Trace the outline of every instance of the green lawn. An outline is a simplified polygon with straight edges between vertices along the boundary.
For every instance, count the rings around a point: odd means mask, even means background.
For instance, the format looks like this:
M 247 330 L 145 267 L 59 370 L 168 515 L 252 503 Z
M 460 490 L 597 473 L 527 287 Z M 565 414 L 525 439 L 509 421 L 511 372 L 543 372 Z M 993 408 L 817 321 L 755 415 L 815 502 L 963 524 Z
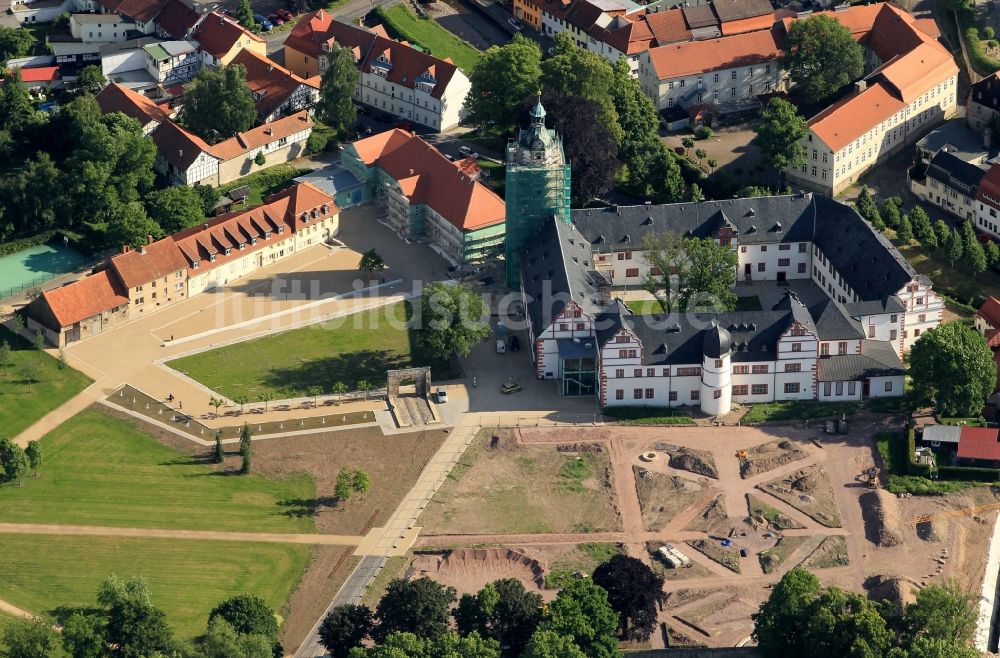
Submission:
M 248 186 L 252 189 L 250 196 L 247 200 L 246 205 L 260 205 L 264 197 L 277 192 L 292 184 L 292 179 L 309 172 L 309 169 L 301 169 L 286 163 L 277 165 L 254 173 L 219 187 L 220 194 L 225 194 L 231 190 L 241 186 Z
M 431 19 L 418 17 L 405 5 L 396 5 L 388 8 L 379 8 L 376 12 L 392 35 L 404 39 L 441 58 L 450 57 L 455 64 L 468 75 L 478 61 L 481 53 L 469 43 L 459 38 Z
M 224 475 L 166 447 L 139 431 L 132 420 L 125 420 L 91 409 L 78 414 L 42 439 L 44 461 L 37 478 L 25 478 L 23 486 L 7 485 L 0 488 L 0 506 L 4 522 L 69 524 L 235 531 L 290 532 L 311 532 L 314 528 L 313 520 L 284 514 L 290 501 L 314 498 L 315 486 L 311 478 L 303 476 L 287 481 L 275 481 L 257 475 L 243 476 Z
M 99 584 L 112 573 L 124 578 L 141 575 L 149 580 L 153 604 L 167 612 L 167 620 L 182 637 L 189 638 L 204 631 L 209 612 L 220 601 L 242 592 L 255 593 L 280 612 L 297 584 L 308 561 L 310 547 L 303 545 L 239 543 L 157 539 L 8 535 L 3 537 L 3 549 L 0 553 L 0 598 L 34 613 L 49 613 L 59 606 L 93 606 Z
M 694 425 L 695 421 L 683 412 L 671 410 L 661 407 L 624 406 L 620 407 L 607 407 L 602 410 L 604 414 L 625 425 Z
M 844 414 L 850 415 L 856 412 L 858 404 L 852 402 L 838 403 L 832 403 L 805 401 L 786 401 L 780 402 L 754 404 L 750 410 L 743 418 L 743 423 L 754 424 L 771 421 L 806 420 L 820 418 L 838 417 Z
M 882 460 L 886 473 L 887 490 L 894 494 L 907 493 L 918 495 L 939 495 L 977 486 L 974 482 L 953 481 L 945 480 L 931 480 L 925 477 L 917 475 L 909 475 L 909 457 L 907 453 L 907 440 L 899 433 L 882 433 L 876 436 L 876 446 Z
M 975 277 L 961 261 L 953 267 L 944 259 L 942 250 L 938 249 L 929 253 L 915 244 L 902 245 L 892 232 L 888 231 L 887 236 L 891 237 L 893 242 L 911 265 L 920 273 L 929 276 L 934 284 L 934 289 L 956 299 L 960 302 L 978 307 L 986 296 L 1000 296 L 1000 274 L 993 271 L 987 271 Z
M 444 380 L 452 377 L 447 362 L 423 353 L 405 325 L 406 303 L 400 302 L 343 318 L 335 323 L 314 325 L 240 343 L 174 360 L 167 364 L 226 397 L 232 398 L 243 395 L 255 401 L 262 392 L 274 393 L 278 398 L 305 396 L 311 387 L 317 386 L 329 393 L 336 382 L 345 382 L 354 391 L 359 381 L 365 380 L 374 386 L 384 386 L 386 370 L 412 366 L 431 366 L 433 379 Z
M 4 327 L 0 326 L 0 342 L 5 341 L 14 348 L 10 365 L 5 372 L 0 372 L 0 435 L 13 438 L 36 421 L 74 396 L 90 384 L 91 380 L 81 373 L 67 366 L 63 369 L 59 369 L 57 360 L 46 353 L 34 350 L 18 339 Z M 36 380 L 29 385 L 21 372 L 26 362 L 31 362 L 37 366 Z

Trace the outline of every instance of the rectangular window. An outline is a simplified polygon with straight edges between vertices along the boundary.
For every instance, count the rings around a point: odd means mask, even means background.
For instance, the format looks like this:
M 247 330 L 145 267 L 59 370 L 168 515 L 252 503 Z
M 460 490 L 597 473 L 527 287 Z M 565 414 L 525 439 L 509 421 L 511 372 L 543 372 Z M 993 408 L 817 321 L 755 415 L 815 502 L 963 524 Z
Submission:
M 778 266 L 781 267 L 786 267 L 790 266 L 790 259 L 788 258 L 779 258 L 778 262 Z
M 741 385 L 732 385 L 732 394 L 735 396 L 744 396 L 748 394 L 748 385 L 743 384 Z
M 847 353 L 847 342 L 838 342 L 838 353 L 839 355 L 843 355 Z
M 749 374 L 749 366 L 745 365 L 737 365 L 733 367 L 733 374 Z
M 786 394 L 795 393 L 800 393 L 800 384 L 797 382 L 790 382 L 784 384 L 784 391 Z
M 791 347 L 791 351 L 796 352 L 801 352 L 802 350 L 802 344 L 800 343 L 792 343 Z
M 677 377 L 690 376 L 699 376 L 701 373 L 699 367 L 683 367 L 677 369 Z
M 799 263 L 797 267 L 797 272 L 801 274 L 806 272 L 806 264 L 804 263 Z
M 625 390 L 620 389 L 616 390 L 616 400 L 624 400 L 624 391 Z
M 886 381 L 884 385 L 884 390 L 887 392 L 891 392 L 893 389 L 893 382 L 891 381 Z
M 641 377 L 642 375 L 642 369 L 638 368 L 633 370 L 633 376 L 636 377 Z
M 787 363 L 784 368 L 785 372 L 801 372 L 801 363 Z
M 848 383 L 848 394 L 853 397 L 856 393 L 856 388 L 857 382 L 853 381 L 852 381 Z
M 790 250 L 791 246 L 792 245 L 785 243 L 781 243 L 783 244 L 779 244 L 779 251 L 786 251 Z
M 824 395 L 826 396 L 830 396 L 832 392 L 832 383 L 830 382 L 825 382 L 824 385 Z
M 692 401 L 696 401 L 700 400 L 700 391 L 698 390 L 692 390 L 690 398 Z
M 760 262 L 762 263 L 758 263 L 758 272 L 764 272 L 766 269 L 766 263 Z
M 646 376 L 649 377 L 654 377 L 655 375 L 655 368 L 647 368 L 646 371 Z
M 665 377 L 669 377 L 670 375 L 670 371 L 669 367 L 665 367 L 662 371 L 662 375 Z
M 640 276 L 639 275 L 639 269 L 637 268 L 627 268 L 625 276 L 629 278 Z
M 769 371 L 769 367 L 766 363 L 762 365 L 752 365 L 752 374 L 767 374 Z
M 677 401 L 678 397 L 677 396 L 677 392 L 675 391 L 670 391 L 668 397 L 669 401 Z
M 820 352 L 821 356 L 825 356 L 829 355 L 829 344 L 827 343 L 822 343 L 820 348 Z
M 751 388 L 751 393 L 754 395 L 762 395 L 767 394 L 768 390 L 768 384 L 753 384 Z
M 926 315 L 924 314 L 919 314 L 918 317 L 918 322 L 921 323 L 922 323 L 926 321 Z
M 625 376 L 625 370 L 623 369 L 616 369 L 615 372 L 615 377 L 618 378 L 624 378 Z
M 723 360 L 721 359 L 716 359 L 714 363 L 714 367 L 717 368 L 722 368 L 723 366 Z
M 875 326 L 873 325 L 869 325 L 868 328 L 868 338 L 871 338 L 870 339 L 875 337 Z
M 654 389 L 650 388 L 646 388 L 645 391 L 645 398 L 648 399 L 653 399 L 654 395 Z
M 897 338 L 897 334 L 898 336 L 897 330 L 893 329 L 894 330 L 890 330 L 890 334 L 889 337 L 890 341 L 895 341 Z
M 716 399 L 720 399 L 722 394 L 721 390 L 717 390 L 719 389 L 713 391 L 713 398 Z
M 633 388 L 633 399 L 642 399 L 643 395 L 643 389 L 639 388 L 635 388 L 634 390 Z
M 836 395 L 840 397 L 843 393 L 843 382 L 838 381 L 837 383 L 836 381 Z
M 619 350 L 619 358 L 628 358 L 628 350 Z
M 585 325 L 583 324 L 585 323 L 576 323 L 575 326 L 576 330 L 584 330 Z

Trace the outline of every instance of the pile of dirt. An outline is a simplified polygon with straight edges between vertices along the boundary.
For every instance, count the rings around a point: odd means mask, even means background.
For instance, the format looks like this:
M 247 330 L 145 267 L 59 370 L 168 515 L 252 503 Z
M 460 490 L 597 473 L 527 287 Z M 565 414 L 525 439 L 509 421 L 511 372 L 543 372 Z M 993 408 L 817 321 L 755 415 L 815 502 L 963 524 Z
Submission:
M 704 488 L 700 483 L 682 477 L 671 476 L 633 465 L 633 471 L 645 529 L 652 531 L 658 530 L 684 509 L 697 500 Z
M 792 482 L 792 488 L 803 493 L 810 494 L 816 491 L 818 484 L 816 477 L 812 474 L 806 474 Z
M 898 500 L 886 490 L 880 490 L 866 492 L 860 496 L 860 500 L 867 538 L 878 546 L 883 547 L 893 547 L 903 543 L 902 523 Z
M 461 593 L 478 591 L 488 583 L 501 578 L 510 577 L 518 579 L 531 591 L 539 591 L 544 589 L 544 574 L 547 567 L 537 559 L 520 551 L 506 548 L 489 548 L 485 549 L 456 549 L 439 556 L 430 554 L 416 556 L 410 564 L 405 575 L 408 580 L 427 576 L 446 586 L 453 586 Z
M 829 477 L 822 467 L 814 464 L 798 470 L 784 477 L 759 484 L 758 488 L 774 496 L 827 527 L 841 527 L 841 520 Z
M 728 518 L 725 507 L 723 498 L 721 495 L 714 498 L 687 526 L 686 530 L 703 531 L 708 531 L 719 523 L 725 522 Z
M 758 474 L 767 472 L 783 465 L 806 457 L 807 453 L 787 440 L 773 441 L 753 447 L 747 451 L 747 457 L 741 462 L 741 477 L 746 478 Z
M 916 593 L 919 589 L 919 584 L 907 578 L 890 576 L 876 575 L 866 579 L 864 585 L 868 592 L 868 597 L 875 601 L 890 601 L 900 610 L 916 600 Z
M 669 456 L 669 467 L 684 470 L 711 478 L 718 479 L 718 471 L 712 453 L 708 451 L 672 446 L 670 450 L 665 450 Z
M 938 543 L 944 541 L 948 535 L 948 527 L 947 522 L 943 519 L 939 519 L 917 524 L 916 529 L 917 535 L 921 540 L 934 543 Z

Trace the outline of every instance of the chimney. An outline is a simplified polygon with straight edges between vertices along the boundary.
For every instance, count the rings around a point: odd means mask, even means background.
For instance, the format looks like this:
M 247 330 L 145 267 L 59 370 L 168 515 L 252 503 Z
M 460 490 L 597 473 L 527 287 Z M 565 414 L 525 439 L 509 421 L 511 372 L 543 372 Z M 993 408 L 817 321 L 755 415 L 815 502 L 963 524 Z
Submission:
M 272 129 L 269 127 L 265 129 L 264 132 L 266 135 L 271 136 L 272 134 Z
M 203 229 L 208 231 L 209 225 L 207 222 L 203 224 Z
M 867 89 L 867 80 L 858 80 L 855 84 L 856 91 L 859 93 Z
M 183 157 L 183 149 L 178 149 L 178 155 L 179 157 Z
M 147 237 L 147 245 L 151 245 L 153 242 L 153 236 L 150 234 L 148 234 Z
M 273 72 L 274 68 L 273 64 L 268 64 L 268 73 Z
M 124 254 L 129 253 L 130 249 L 129 245 L 123 244 L 121 248 L 121 253 Z
M 141 255 L 145 255 L 146 254 L 146 250 L 145 245 L 143 245 L 139 247 L 139 252 Z

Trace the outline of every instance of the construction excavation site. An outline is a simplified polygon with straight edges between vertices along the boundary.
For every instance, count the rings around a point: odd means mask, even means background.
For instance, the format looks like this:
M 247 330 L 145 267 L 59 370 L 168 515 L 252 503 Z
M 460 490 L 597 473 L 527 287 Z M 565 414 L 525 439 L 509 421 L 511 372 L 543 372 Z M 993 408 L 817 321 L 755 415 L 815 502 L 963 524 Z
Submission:
M 422 529 L 413 555 L 403 570 L 411 577 L 425 575 L 455 587 L 460 593 L 476 591 L 488 581 L 511 576 L 550 599 L 568 574 L 586 573 L 618 551 L 642 560 L 664 576 L 667 597 L 659 615 L 660 627 L 646 646 L 735 646 L 751 642 L 752 615 L 784 572 L 799 565 L 814 572 L 823 582 L 904 605 L 924 586 L 953 578 L 977 600 L 981 599 L 989 549 L 1000 504 L 1000 490 L 981 486 L 938 497 L 897 497 L 884 489 L 872 437 L 886 427 L 853 422 L 849 433 L 830 435 L 813 428 L 780 427 L 656 428 L 626 427 L 486 429 L 475 441 L 418 522 Z M 994 591 L 984 604 L 988 632 Z M 986 583 L 995 589 L 996 573 Z

